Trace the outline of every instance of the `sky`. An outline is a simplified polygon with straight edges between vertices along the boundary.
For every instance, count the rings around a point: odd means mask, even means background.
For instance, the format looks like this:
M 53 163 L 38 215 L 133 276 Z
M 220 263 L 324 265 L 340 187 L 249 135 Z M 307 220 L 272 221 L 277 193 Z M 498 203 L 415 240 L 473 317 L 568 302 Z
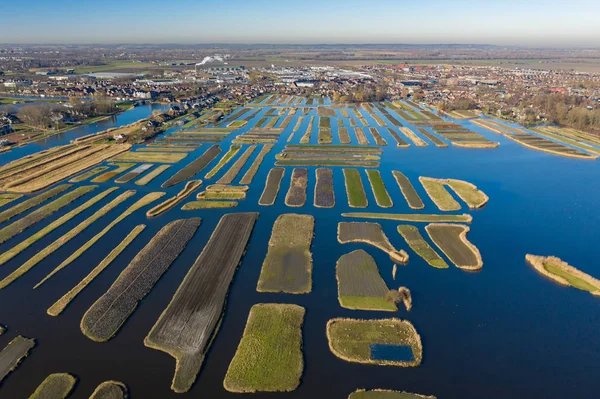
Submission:
M 189 44 L 212 43 L 292 43 L 296 44 L 387 43 L 456 43 L 537 46 L 600 46 L 600 0 L 499 0 L 495 1 L 481 0 L 319 0 L 238 0 L 216 1 L 192 0 L 0 0 L 1 19 L 0 26 L 0 43 L 174 43 Z

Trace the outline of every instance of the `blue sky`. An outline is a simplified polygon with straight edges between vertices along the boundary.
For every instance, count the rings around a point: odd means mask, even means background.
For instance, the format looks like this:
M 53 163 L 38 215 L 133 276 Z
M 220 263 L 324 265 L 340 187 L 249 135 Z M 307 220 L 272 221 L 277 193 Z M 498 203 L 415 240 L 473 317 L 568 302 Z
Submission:
M 3 12 L 0 28 L 0 43 L 466 43 L 482 43 L 533 46 L 600 46 L 600 1 L 586 0 L 519 0 L 477 0 L 394 0 L 320 0 L 231 0 L 225 1 L 183 0 L 174 1 L 162 0 L 0 0 L 0 8 Z

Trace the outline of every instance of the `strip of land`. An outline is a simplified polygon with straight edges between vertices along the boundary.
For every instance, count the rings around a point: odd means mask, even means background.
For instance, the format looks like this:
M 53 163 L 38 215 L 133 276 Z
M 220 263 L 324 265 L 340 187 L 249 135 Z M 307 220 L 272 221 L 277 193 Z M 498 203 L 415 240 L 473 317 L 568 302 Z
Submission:
M 343 169 L 347 196 L 349 206 L 353 208 L 366 208 L 368 204 L 367 198 L 359 171 L 355 169 Z
M 440 256 L 424 239 L 417 227 L 410 225 L 401 225 L 397 227 L 398 231 L 402 236 L 413 251 L 417 254 L 430 265 L 437 268 L 449 268 L 447 264 Z
M 63 399 L 70 395 L 71 392 L 75 386 L 77 379 L 71 375 L 66 373 L 54 373 L 56 374 L 51 374 L 43 381 L 29 398 L 30 399 Z
M 73 186 L 70 184 L 64 184 L 55 187 L 34 197 L 28 199 L 0 213 L 0 223 L 3 223 L 20 214 L 25 212 L 30 209 L 41 204 L 49 199 L 54 197 L 62 193 Z
M 165 164 L 161 165 L 159 165 L 150 172 L 145 175 L 136 181 L 135 184 L 139 186 L 145 186 L 165 171 L 171 167 L 171 165 Z
M 128 390 L 125 384 L 117 381 L 105 381 L 98 386 L 91 395 L 89 399 L 128 399 Z
M 600 296 L 600 280 L 597 279 L 583 272 L 563 261 L 560 258 L 551 256 L 549 257 L 538 256 L 527 254 L 525 258 L 528 264 L 532 266 L 540 273 L 546 277 L 562 285 L 569 286 L 588 292 L 595 296 Z
M 279 191 L 281 182 L 283 178 L 285 172 L 285 168 L 273 168 L 269 172 L 264 190 L 259 200 L 259 205 L 265 206 L 269 206 L 273 205 L 275 201 Z
M 475 271 L 482 269 L 483 262 L 479 250 L 473 244 L 469 242 L 466 236 L 470 229 L 468 226 L 451 224 L 437 223 L 426 226 L 426 230 L 432 240 L 445 255 L 458 267 L 464 270 Z
M 287 193 L 285 200 L 285 204 L 289 207 L 301 207 L 305 204 L 307 196 L 306 192 L 307 188 L 308 180 L 308 173 L 307 169 L 301 168 L 295 168 L 292 173 L 290 184 L 290 187 Z
M 195 191 L 202 185 L 202 180 L 192 180 L 187 182 L 184 188 L 176 195 L 162 202 L 146 212 L 146 217 L 156 217 L 164 213 L 173 208 L 184 200 Z
M 24 336 L 16 336 L 0 353 L 0 384 L 9 373 L 18 367 L 19 363 L 27 356 L 29 352 L 35 345 L 35 340 L 23 337 Z
M 390 242 L 388 238 L 383 231 L 381 225 L 377 223 L 365 222 L 340 222 L 338 225 L 338 241 L 342 244 L 357 242 L 366 243 L 378 248 L 387 253 L 394 262 L 404 264 L 408 262 L 408 254 L 403 250 L 397 251 Z
M 423 209 L 425 206 L 421 198 L 417 193 L 409 179 L 403 174 L 397 171 L 392 171 L 392 173 L 395 178 L 398 185 L 410 208 L 418 210 Z
M 326 168 L 320 168 L 316 170 L 316 182 L 314 196 L 314 203 L 315 207 L 322 208 L 331 208 L 335 206 L 335 196 L 333 184 L 333 173 L 332 169 Z
M 266 155 L 272 150 L 273 146 L 271 143 L 264 145 L 252 164 L 249 168 L 245 175 L 244 175 L 240 181 L 240 184 L 251 184 L 253 179 L 256 174 Z
M 229 287 L 244 252 L 259 213 L 238 213 L 223 216 L 202 252 L 186 276 L 169 304 L 145 339 L 144 344 L 148 347 L 168 353 L 176 359 L 175 373 L 171 388 L 178 393 L 187 392 L 195 381 L 211 343 L 215 336 L 221 319 Z
M 384 208 L 390 208 L 394 205 L 385 187 L 383 180 L 379 171 L 377 170 L 366 170 L 367 175 L 374 195 L 378 206 Z
M 375 219 L 390 220 L 408 222 L 421 222 L 425 223 L 432 222 L 446 222 L 451 223 L 455 222 L 460 223 L 472 223 L 472 216 L 468 214 L 456 215 L 422 214 L 386 214 L 362 212 L 351 212 L 349 213 L 343 213 L 342 216 L 352 218 Z
M 221 149 L 219 145 L 213 145 L 201 156 L 189 164 L 184 167 L 160 186 L 166 188 L 170 187 L 192 178 L 201 171 L 217 157 L 221 153 Z

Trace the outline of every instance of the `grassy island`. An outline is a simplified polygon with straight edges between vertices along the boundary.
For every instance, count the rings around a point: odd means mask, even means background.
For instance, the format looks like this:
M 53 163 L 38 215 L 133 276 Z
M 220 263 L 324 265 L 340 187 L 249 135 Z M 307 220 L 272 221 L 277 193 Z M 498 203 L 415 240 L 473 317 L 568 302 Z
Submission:
M 428 396 L 417 394 L 398 391 L 386 390 L 361 390 L 354 391 L 347 399 L 436 399 L 436 396 Z
M 347 196 L 349 206 L 355 208 L 365 208 L 368 206 L 368 202 L 360 174 L 358 170 L 354 169 L 343 169 Z
M 71 392 L 75 386 L 77 379 L 71 375 L 66 373 L 56 373 L 50 375 L 43 381 L 29 398 L 30 399 L 63 399 L 70 395 Z
M 338 286 L 338 299 L 341 306 L 345 308 L 357 310 L 365 310 L 398 311 L 397 307 L 394 302 L 386 299 L 389 290 L 385 282 L 380 275 L 376 262 L 368 253 L 363 250 L 357 250 L 339 257 L 336 267 L 336 275 Z
M 304 366 L 302 351 L 302 326 L 305 312 L 304 308 L 296 305 L 280 304 L 257 304 L 251 308 L 242 338 L 227 371 L 224 381 L 225 390 L 238 393 L 265 392 L 282 392 L 293 391 L 299 386 Z
M 525 258 L 528 264 L 532 266 L 539 272 L 546 277 L 562 285 L 569 286 L 588 292 L 596 296 L 600 296 L 600 280 L 597 279 L 579 270 L 558 258 L 554 256 L 546 257 L 527 254 Z
M 437 179 L 426 177 L 418 177 L 425 190 L 431 199 L 441 211 L 453 211 L 460 210 L 461 206 L 452 196 L 446 189 L 444 185 L 444 182 L 439 179 Z
M 338 318 L 330 320 L 327 324 L 327 336 L 331 352 L 339 358 L 349 362 L 402 367 L 416 367 L 422 362 L 422 346 L 420 337 L 411 322 L 393 318 L 389 319 L 367 320 Z
M 390 208 L 394 205 L 387 191 L 384 183 L 380 173 L 378 170 L 367 170 L 366 172 L 374 195 L 378 206 L 384 208 Z
M 305 204 L 307 196 L 306 192 L 307 188 L 308 180 L 308 170 L 304 168 L 295 168 L 292 172 L 290 186 L 285 199 L 285 204 L 289 207 L 301 207 Z
M 128 399 L 128 390 L 125 384 L 117 381 L 105 381 L 98 386 L 91 395 L 89 399 Z
M 410 247 L 416 253 L 431 266 L 438 268 L 448 268 L 447 264 L 433 248 L 424 240 L 417 227 L 410 225 L 400 225 L 397 229 Z
M 314 217 L 309 215 L 285 214 L 279 216 L 275 222 L 268 246 L 268 252 L 263 263 L 257 288 L 258 292 L 282 292 L 294 294 L 310 293 L 312 286 L 312 256 L 310 248 L 313 239 L 314 225 Z

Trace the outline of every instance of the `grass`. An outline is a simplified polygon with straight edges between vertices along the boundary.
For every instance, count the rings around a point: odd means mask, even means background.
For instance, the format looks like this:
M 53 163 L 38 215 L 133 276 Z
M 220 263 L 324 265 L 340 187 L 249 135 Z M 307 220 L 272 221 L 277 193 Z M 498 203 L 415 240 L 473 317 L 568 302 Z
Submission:
M 202 185 L 202 180 L 192 180 L 187 182 L 184 188 L 176 195 L 157 205 L 151 209 L 146 212 L 146 216 L 149 218 L 158 216 L 166 212 L 174 207 L 185 199 L 190 195 Z
M 546 277 L 560 284 L 573 287 L 590 293 L 596 296 L 600 296 L 600 280 L 597 279 L 581 271 L 556 257 L 544 257 L 527 254 L 526 261 L 542 274 Z
M 121 174 L 136 165 L 132 163 L 118 163 L 116 164 L 112 164 L 113 166 L 117 166 L 117 168 L 103 174 L 94 178 L 91 182 L 95 183 L 99 183 L 106 182 Z
M 62 193 L 73 186 L 69 184 L 64 184 L 53 188 L 34 197 L 28 199 L 4 211 L 0 212 L 0 223 L 3 223 L 20 214 L 25 212 L 30 209 Z
M 197 210 L 204 209 L 220 209 L 237 207 L 239 202 L 231 201 L 192 201 L 183 205 L 181 209 L 185 211 Z
M 161 198 L 166 193 L 158 192 L 153 192 L 146 195 L 129 207 L 121 214 L 112 221 L 103 229 L 75 251 L 58 266 L 54 269 L 33 288 L 37 288 L 58 272 L 66 267 L 78 258 L 109 232 L 113 227 L 138 210 Z M 113 207 L 107 206 L 107 210 L 99 210 L 100 215 L 107 212 Z M 135 194 L 134 190 L 131 195 Z M 127 191 L 125 194 L 129 195 Z
M 0 282 L 0 289 L 6 288 L 10 284 L 27 272 L 33 267 L 67 243 L 92 224 L 113 209 L 130 197 L 134 195 L 135 191 L 131 190 L 123 193 L 114 199 L 68 232 L 37 253 L 26 262 L 1 281 Z
M 113 337 L 124 323 L 134 311 L 138 304 L 151 290 L 158 280 L 185 248 L 195 233 L 201 222 L 199 218 L 176 220 L 164 226 L 136 256 L 118 277 L 105 294 L 100 297 L 88 310 L 83 316 L 80 326 L 82 333 L 87 337 L 96 342 L 104 342 Z
M 348 199 L 348 203 L 350 207 L 357 208 L 366 208 L 368 204 L 367 198 L 359 171 L 355 169 L 343 169 L 343 172 L 345 180 L 346 191 Z
M 472 209 L 477 209 L 482 207 L 488 202 L 489 198 L 485 193 L 480 190 L 474 185 L 468 182 L 460 180 L 454 179 L 444 179 L 443 182 L 447 185 Z
M 113 159 L 114 161 L 127 162 L 139 162 L 162 163 L 176 163 L 184 159 L 189 154 L 185 153 L 155 152 L 128 152 L 118 156 Z
M 140 233 L 144 230 L 146 226 L 142 224 L 135 227 L 101 262 L 82 280 L 73 288 L 70 290 L 47 310 L 47 314 L 51 316 L 59 316 L 64 310 L 75 298 L 81 291 L 85 288 L 103 271 L 119 256 Z
M 109 169 L 107 166 L 101 166 L 92 169 L 84 173 L 69 180 L 70 183 L 77 183 L 82 182 L 92 177 Z
M 1 207 L 21 198 L 24 195 L 20 194 L 0 194 L 0 207 Z
M 246 248 L 259 213 L 236 213 L 223 216 L 200 255 L 189 270 L 186 276 L 168 305 L 144 340 L 145 346 L 168 353 L 176 359 L 176 367 L 171 389 L 179 393 L 187 392 L 194 383 L 213 340 L 217 333 L 231 282 Z
M 380 173 L 378 170 L 366 170 L 367 175 L 374 195 L 377 203 L 379 207 L 390 208 L 394 205 L 386 189 Z
M 408 222 L 420 222 L 429 223 L 433 222 L 464 223 L 472 223 L 472 216 L 467 214 L 457 215 L 420 214 L 388 214 L 361 212 L 351 212 L 349 213 L 343 213 L 342 216 L 345 217 L 371 219 L 375 219 L 390 220 Z
M 404 392 L 387 390 L 371 390 L 367 391 L 362 389 L 351 393 L 348 399 L 436 399 L 436 397 Z
M 257 287 L 257 292 L 281 292 L 295 294 L 301 294 L 310 293 L 312 286 L 312 256 L 310 249 L 314 232 L 314 217 L 309 215 L 283 214 L 278 217 L 273 227 L 267 254 L 263 263 Z
M 381 225 L 377 223 L 363 222 L 339 222 L 337 231 L 338 242 L 342 244 L 355 243 L 365 243 L 373 246 L 387 253 L 395 263 L 406 264 L 408 261 L 408 254 L 403 250 L 397 251 L 391 243 L 383 231 Z
M 232 145 L 228 151 L 211 170 L 205 176 L 206 179 L 209 179 L 215 176 L 219 172 L 221 168 L 225 165 L 238 153 L 242 146 L 236 145 Z
M 272 144 L 265 144 L 261 149 L 261 150 L 247 171 L 240 181 L 240 184 L 251 184 L 253 179 L 257 172 L 263 161 L 265 156 L 272 150 L 273 146 Z
M 253 153 L 257 147 L 254 145 L 250 145 L 244 152 L 236 161 L 231 167 L 217 182 L 219 184 L 230 184 L 232 183 Z
M 128 390 L 125 384 L 117 381 L 105 381 L 98 386 L 91 395 L 89 399 L 128 399 Z
M 338 285 L 338 299 L 341 306 L 348 309 L 361 310 L 398 311 L 397 307 L 394 302 L 388 301 L 386 299 L 389 289 L 379 273 L 377 265 L 375 261 L 368 253 L 363 250 L 357 250 L 339 257 L 336 267 L 336 277 Z
M 302 327 L 305 311 L 302 306 L 283 304 L 257 304 L 251 308 L 241 341 L 227 371 L 224 381 L 224 386 L 227 391 L 239 393 L 264 392 L 287 392 L 295 390 L 299 386 L 304 366 L 302 350 Z
M 0 265 L 5 263 L 51 232 L 64 224 L 79 214 L 92 206 L 104 198 L 109 194 L 118 189 L 117 187 L 112 187 L 97 195 L 85 203 L 64 215 L 59 218 L 28 238 L 16 245 L 15 245 L 0 255 Z
M 171 165 L 170 165 L 162 164 L 164 165 L 160 165 L 153 169 L 153 170 L 137 180 L 135 184 L 139 186 L 145 186 L 165 171 L 171 167 Z
M 322 208 L 333 208 L 335 205 L 335 197 L 333 177 L 333 173 L 332 169 L 326 168 L 320 168 L 316 170 L 316 182 L 314 196 L 314 203 L 315 207 Z
M 454 199 L 444 186 L 444 180 L 425 177 L 419 177 L 419 180 L 427 193 L 431 199 L 441 211 L 456 211 L 461 209 L 461 205 Z
M 20 362 L 27 356 L 29 352 L 35 345 L 35 340 L 20 336 L 16 336 L 0 353 L 0 384 L 10 372 L 17 368 Z
M 430 238 L 447 257 L 459 268 L 470 271 L 476 271 L 481 269 L 484 264 L 478 249 L 471 243 L 467 240 L 466 236 L 470 229 L 468 226 L 451 224 L 442 224 L 437 223 L 426 226 L 426 230 Z
M 272 168 L 269 172 L 263 192 L 259 200 L 259 205 L 264 206 L 269 206 L 273 205 L 277 197 L 280 188 L 281 182 L 285 173 L 285 168 Z
M 431 246 L 424 240 L 417 227 L 410 225 L 401 225 L 397 227 L 399 233 L 400 233 L 412 250 L 430 265 L 436 268 L 449 268 L 447 264 Z
M 295 168 L 292 173 L 289 190 L 288 191 L 285 200 L 285 204 L 289 207 L 301 207 L 305 204 L 307 196 L 306 192 L 307 188 L 308 180 L 308 170 L 303 168 Z
M 38 387 L 35 391 L 29 398 L 32 399 L 52 399 L 67 398 L 75 386 L 77 379 L 71 375 L 66 373 L 55 373 L 49 375 Z
M 327 324 L 327 336 L 331 352 L 339 358 L 349 362 L 405 367 L 415 367 L 421 364 L 422 358 L 422 346 L 420 336 L 410 322 L 397 319 L 381 319 L 373 320 L 343 319 L 339 318 L 330 320 Z M 373 344 L 397 346 L 409 346 L 412 353 L 412 359 L 400 360 L 392 360 L 374 359 L 370 350 Z
M 11 238 L 37 223 L 47 218 L 56 212 L 97 188 L 97 186 L 82 186 L 76 188 L 68 193 L 53 201 L 37 209 L 24 217 L 1 229 L 0 230 L 0 243 L 3 243 L 7 241 Z
M 175 175 L 168 179 L 161 187 L 166 188 L 170 187 L 192 178 L 205 168 L 221 153 L 221 149 L 219 145 L 213 145 L 198 158 L 178 171 Z

